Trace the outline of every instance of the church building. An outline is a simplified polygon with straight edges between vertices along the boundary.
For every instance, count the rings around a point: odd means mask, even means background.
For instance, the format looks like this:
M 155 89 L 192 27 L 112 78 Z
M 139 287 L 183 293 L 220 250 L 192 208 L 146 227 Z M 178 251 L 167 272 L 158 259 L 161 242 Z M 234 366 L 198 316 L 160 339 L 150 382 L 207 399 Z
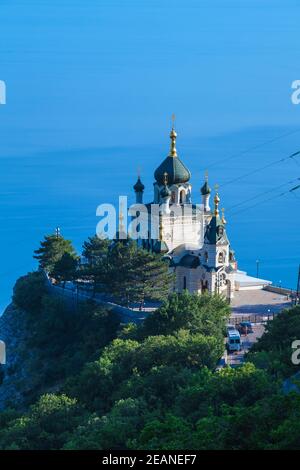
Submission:
M 148 233 L 148 238 L 139 240 L 140 245 L 149 250 L 158 253 L 169 259 L 170 267 L 175 273 L 174 291 L 181 292 L 186 289 L 192 293 L 200 294 L 206 292 L 223 294 L 229 302 L 233 299 L 235 290 L 261 288 L 269 282 L 250 277 L 244 272 L 238 271 L 236 259 L 227 234 L 224 209 L 220 212 L 220 197 L 217 190 L 217 185 L 212 204 L 210 200 L 211 192 L 207 174 L 200 191 L 199 203 L 193 203 L 192 196 L 191 173 L 178 156 L 176 148 L 177 134 L 173 126 L 170 135 L 171 143 L 168 155 L 154 172 L 154 191 L 153 200 L 150 204 L 143 201 L 144 186 L 139 176 L 134 188 L 137 204 L 143 204 L 147 207 L 150 227 L 154 220 L 151 210 L 152 204 L 159 205 L 159 211 L 156 222 L 159 227 L 157 234 L 154 238 L 150 229 Z

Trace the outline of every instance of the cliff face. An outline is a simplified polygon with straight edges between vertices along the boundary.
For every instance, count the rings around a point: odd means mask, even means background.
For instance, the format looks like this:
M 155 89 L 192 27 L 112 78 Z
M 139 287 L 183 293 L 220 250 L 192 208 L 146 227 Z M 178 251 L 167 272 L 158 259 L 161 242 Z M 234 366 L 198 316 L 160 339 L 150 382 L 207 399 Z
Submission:
M 15 307 L 11 304 L 7 308 L 4 313 L 0 318 L 0 339 L 4 341 L 6 345 L 6 365 L 0 366 L 4 376 L 2 383 L 0 385 L 0 409 L 3 409 L 7 406 L 12 406 L 15 408 L 21 407 L 24 399 L 24 390 L 28 389 L 29 383 L 26 385 L 26 366 L 28 358 L 28 352 L 25 351 L 24 342 L 26 331 L 26 314 Z M 22 389 L 22 395 L 20 391 Z

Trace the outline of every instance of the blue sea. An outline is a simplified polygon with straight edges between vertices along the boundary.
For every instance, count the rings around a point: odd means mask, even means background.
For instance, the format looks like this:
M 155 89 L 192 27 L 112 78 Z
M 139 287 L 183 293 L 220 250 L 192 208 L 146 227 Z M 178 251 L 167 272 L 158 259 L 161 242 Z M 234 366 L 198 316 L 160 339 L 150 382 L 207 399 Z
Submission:
M 144 145 L 128 147 L 84 148 L 28 154 L 4 156 L 0 157 L 0 213 L 1 221 L 0 244 L 1 248 L 0 287 L 0 312 L 10 303 L 13 286 L 18 277 L 38 267 L 32 255 L 45 234 L 52 233 L 58 225 L 64 237 L 71 239 L 79 252 L 86 237 L 94 235 L 97 222 L 96 209 L 100 203 L 116 203 L 119 195 L 129 195 L 129 201 L 134 201 L 133 186 L 137 177 L 137 168 L 140 168 L 142 180 L 146 187 L 144 197 L 145 202 L 152 201 L 153 175 L 155 169 L 168 153 L 169 143 L 168 134 L 165 141 L 155 141 L 153 134 Z M 208 168 L 210 185 L 219 184 L 220 204 L 226 208 L 227 231 L 241 269 L 256 276 L 256 260 L 259 260 L 259 276 L 289 288 L 295 288 L 300 260 L 300 189 L 286 194 L 282 194 L 297 185 L 296 178 L 300 176 L 300 157 L 289 158 L 279 163 L 274 163 L 300 150 L 300 132 L 295 128 L 261 126 L 218 135 L 198 136 L 188 139 L 179 133 L 177 148 L 180 158 L 192 172 L 193 202 L 200 203 L 200 188 L 203 183 L 204 173 Z

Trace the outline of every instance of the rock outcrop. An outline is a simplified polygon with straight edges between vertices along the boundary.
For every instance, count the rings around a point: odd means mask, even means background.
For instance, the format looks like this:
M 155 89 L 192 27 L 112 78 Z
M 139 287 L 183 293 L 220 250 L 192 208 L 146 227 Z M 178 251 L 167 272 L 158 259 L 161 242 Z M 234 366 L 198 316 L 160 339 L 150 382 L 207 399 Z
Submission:
M 6 348 L 6 364 L 1 366 L 1 371 L 0 398 L 0 409 L 3 409 L 7 406 L 12 406 L 15 408 L 21 407 L 24 400 L 24 391 L 28 389 L 29 384 L 26 385 L 26 367 L 28 355 L 25 349 L 24 342 L 26 335 L 26 313 L 19 310 L 11 304 L 7 308 L 0 318 L 0 339 L 5 342 Z

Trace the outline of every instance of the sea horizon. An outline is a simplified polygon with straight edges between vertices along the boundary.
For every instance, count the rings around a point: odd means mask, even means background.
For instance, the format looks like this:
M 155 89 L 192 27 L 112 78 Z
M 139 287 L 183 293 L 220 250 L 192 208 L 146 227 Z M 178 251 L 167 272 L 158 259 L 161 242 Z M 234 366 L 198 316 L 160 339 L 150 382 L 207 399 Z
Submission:
M 52 233 L 58 225 L 64 237 L 71 239 L 78 252 L 84 240 L 95 234 L 97 221 L 96 209 L 99 204 L 106 203 L 117 204 L 119 195 L 127 195 L 129 204 L 135 201 L 133 187 L 139 170 L 145 187 L 144 202 L 151 202 L 155 169 L 167 155 L 169 144 L 169 129 L 165 128 L 164 139 L 159 141 L 153 134 L 144 145 L 122 145 L 117 138 L 115 147 L 100 147 L 34 152 L 30 155 L 0 156 L 1 174 L 1 191 L 0 216 L 2 220 L 1 240 L 2 246 L 7 247 L 2 256 L 0 307 L 2 313 L 10 302 L 13 286 L 18 277 L 36 268 L 37 264 L 33 257 L 33 251 L 37 248 L 44 235 Z M 201 203 L 200 188 L 203 183 L 205 170 L 208 169 L 210 186 L 219 185 L 220 207 L 224 206 L 230 243 L 236 254 L 239 269 L 246 271 L 255 277 L 257 273 L 257 260 L 259 260 L 259 277 L 289 289 L 296 288 L 299 261 L 300 256 L 297 230 L 293 230 L 293 220 L 300 202 L 300 196 L 293 194 L 279 195 L 294 184 L 287 184 L 286 188 L 280 188 L 280 184 L 295 180 L 297 163 L 291 159 L 278 163 L 273 163 L 298 151 L 299 134 L 297 128 L 273 126 L 259 126 L 208 137 L 202 136 L 191 138 L 186 135 L 184 127 L 178 129 L 177 149 L 181 159 L 191 171 L 192 199 L 194 203 Z M 265 170 L 255 171 L 269 164 Z

